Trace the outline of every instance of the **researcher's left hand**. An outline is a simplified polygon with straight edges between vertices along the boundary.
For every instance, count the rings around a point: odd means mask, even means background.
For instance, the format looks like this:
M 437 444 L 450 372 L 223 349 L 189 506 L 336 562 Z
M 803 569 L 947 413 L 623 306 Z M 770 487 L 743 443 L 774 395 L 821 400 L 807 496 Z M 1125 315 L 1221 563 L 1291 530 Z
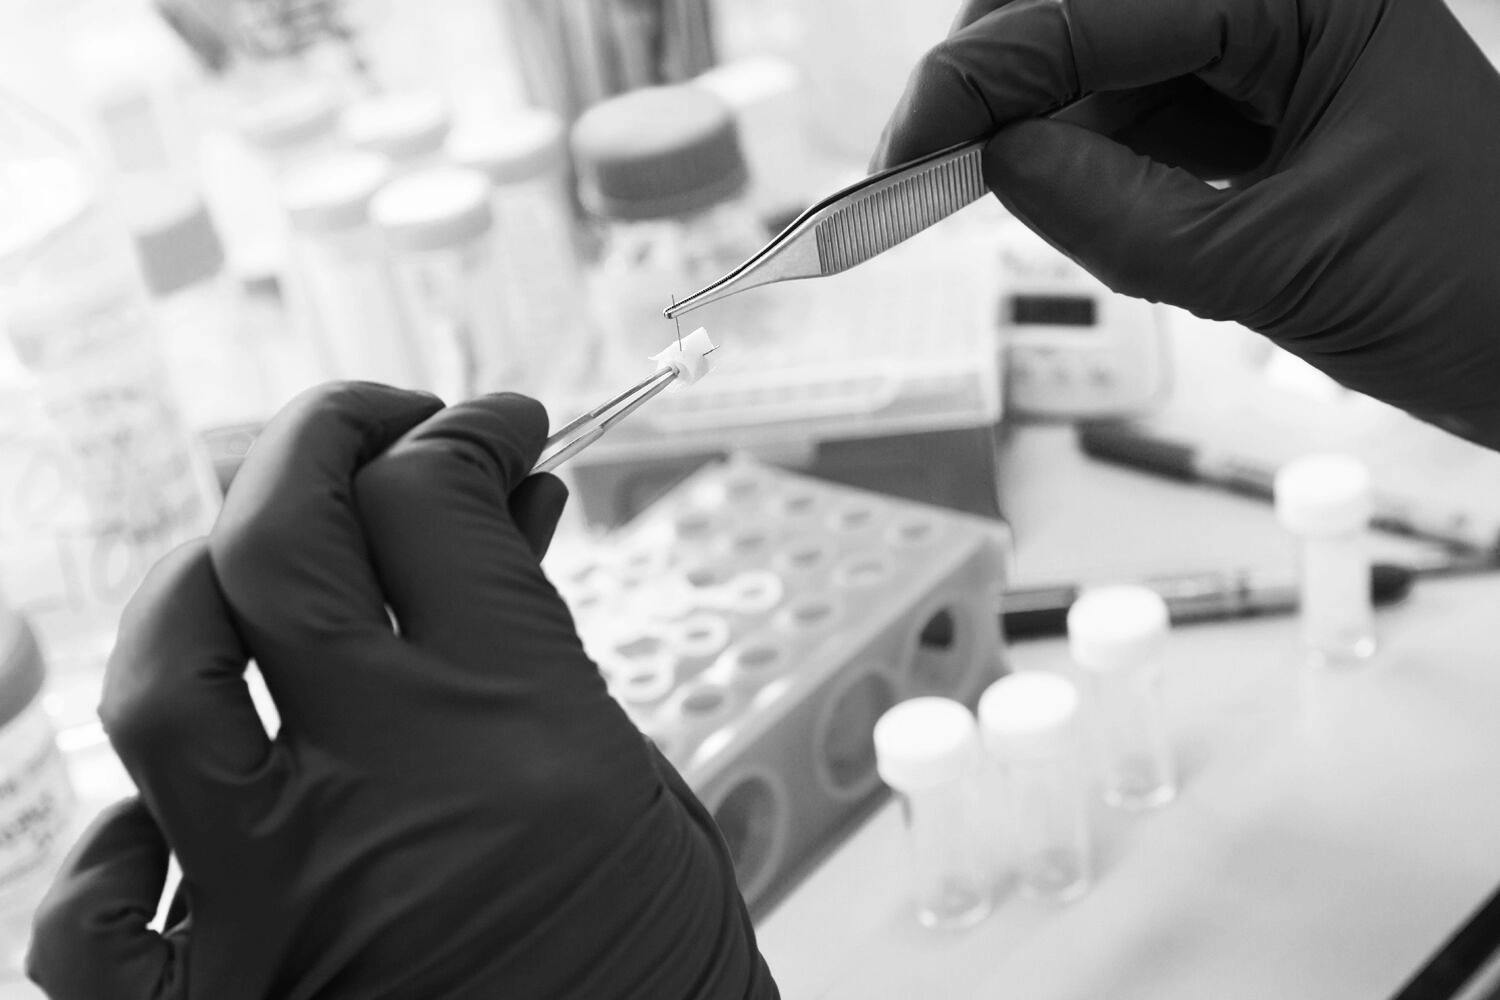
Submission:
M 529 475 L 548 430 L 542 406 L 517 395 L 490 396 L 444 409 L 436 398 L 364 383 L 307 393 L 267 426 L 236 480 L 209 540 L 180 548 L 154 569 L 128 607 L 108 670 L 101 718 L 141 796 L 106 813 L 74 851 L 39 912 L 28 972 L 57 1000 L 436 1000 L 561 997 L 666 1000 L 774 997 L 722 843 L 707 813 L 612 700 L 540 565 L 566 493 L 555 477 Z M 268 740 L 242 679 L 248 654 L 256 659 L 281 717 L 280 733 Z M 183 867 L 182 894 L 163 934 L 150 931 L 171 847 Z

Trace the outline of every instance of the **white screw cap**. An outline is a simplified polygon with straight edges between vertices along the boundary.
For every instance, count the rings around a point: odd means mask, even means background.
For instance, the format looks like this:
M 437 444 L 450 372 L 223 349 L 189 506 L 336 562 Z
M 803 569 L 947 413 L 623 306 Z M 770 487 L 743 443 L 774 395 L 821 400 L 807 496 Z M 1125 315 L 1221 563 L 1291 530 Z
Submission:
M 1287 529 L 1298 534 L 1331 534 L 1365 529 L 1373 510 L 1371 476 L 1367 467 L 1358 459 L 1347 454 L 1327 453 L 1309 455 L 1291 461 L 1277 471 L 1274 483 L 1275 505 L 1278 517 Z
M 1008 675 L 990 685 L 980 698 L 978 712 L 984 744 L 992 756 L 1002 759 L 1023 759 L 1047 756 L 1073 747 L 1073 721 L 1077 714 L 1080 700 L 1076 685 L 1061 675 L 1039 671 L 1024 671 Z
M 340 152 L 330 154 L 294 168 L 283 181 L 280 192 L 282 203 L 294 228 L 300 231 L 332 232 L 361 226 L 368 221 L 370 201 L 392 175 L 388 160 L 379 155 L 360 152 Z
M 964 777 L 979 759 L 980 744 L 975 720 L 969 709 L 959 702 L 939 697 L 919 697 L 902 702 L 886 711 L 875 724 L 874 737 L 878 772 L 883 780 L 897 791 L 912 793 Z
M 396 161 L 411 159 L 437 152 L 442 149 L 452 122 L 447 104 L 441 96 L 427 92 L 387 93 L 365 99 L 345 109 L 340 124 L 344 136 L 355 148 L 387 156 Z
M 389 246 L 396 251 L 430 251 L 459 246 L 488 232 L 494 223 L 489 201 L 490 187 L 487 178 L 479 172 L 460 168 L 435 167 L 393 181 L 376 194 L 370 205 L 370 218 L 380 228 Z
M 1157 653 L 1165 643 L 1169 628 L 1168 610 L 1161 596 L 1149 588 L 1138 586 L 1106 586 L 1086 589 L 1071 606 L 1067 619 L 1069 642 L 1073 658 L 1080 666 L 1091 670 L 1104 671 L 1127 667 L 1143 662 Z

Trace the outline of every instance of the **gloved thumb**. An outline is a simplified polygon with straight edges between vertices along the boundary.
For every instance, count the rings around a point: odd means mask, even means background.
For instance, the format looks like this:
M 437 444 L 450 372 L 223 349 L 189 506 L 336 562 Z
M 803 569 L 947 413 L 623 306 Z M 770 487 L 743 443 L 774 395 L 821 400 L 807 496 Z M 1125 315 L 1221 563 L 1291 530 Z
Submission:
M 1211 319 L 1241 319 L 1260 308 L 1276 277 L 1256 270 L 1277 265 L 1246 260 L 1242 248 L 1277 244 L 1263 240 L 1267 221 L 1264 203 L 1253 188 L 1243 192 L 1217 189 L 1187 171 L 1154 161 L 1094 132 L 1059 121 L 1029 119 L 1001 129 L 985 148 L 984 168 L 987 185 L 1019 220 L 1118 293 L 1174 304 Z
M 168 868 L 168 847 L 157 824 L 140 800 L 132 798 L 104 810 L 73 848 L 37 910 L 25 971 L 53 1000 L 168 1000 L 178 995 L 181 986 L 180 963 L 174 952 L 181 940 L 170 941 L 147 927 L 157 910 Z

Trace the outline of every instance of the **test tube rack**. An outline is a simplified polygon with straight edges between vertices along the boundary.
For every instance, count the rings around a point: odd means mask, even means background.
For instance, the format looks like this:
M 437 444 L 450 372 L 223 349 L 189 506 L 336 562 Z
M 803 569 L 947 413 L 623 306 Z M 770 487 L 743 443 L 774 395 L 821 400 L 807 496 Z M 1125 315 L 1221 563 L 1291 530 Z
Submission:
M 584 557 L 548 562 L 549 573 L 572 609 L 585 645 L 630 717 L 676 767 L 712 813 L 734 857 L 740 887 L 752 912 L 762 912 L 884 796 L 875 768 L 872 726 L 888 707 L 911 696 L 938 694 L 971 704 L 1005 668 L 997 613 L 1010 553 L 1009 533 L 1000 522 L 812 479 L 737 457 L 699 470 Z

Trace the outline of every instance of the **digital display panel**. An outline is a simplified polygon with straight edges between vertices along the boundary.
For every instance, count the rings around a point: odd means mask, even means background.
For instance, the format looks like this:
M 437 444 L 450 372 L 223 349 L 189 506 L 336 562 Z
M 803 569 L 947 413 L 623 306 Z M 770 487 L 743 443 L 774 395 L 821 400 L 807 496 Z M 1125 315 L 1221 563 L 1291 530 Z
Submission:
M 1020 294 L 1009 297 L 1009 322 L 1013 325 L 1040 325 L 1090 327 L 1096 324 L 1096 300 L 1087 296 L 1042 295 Z

